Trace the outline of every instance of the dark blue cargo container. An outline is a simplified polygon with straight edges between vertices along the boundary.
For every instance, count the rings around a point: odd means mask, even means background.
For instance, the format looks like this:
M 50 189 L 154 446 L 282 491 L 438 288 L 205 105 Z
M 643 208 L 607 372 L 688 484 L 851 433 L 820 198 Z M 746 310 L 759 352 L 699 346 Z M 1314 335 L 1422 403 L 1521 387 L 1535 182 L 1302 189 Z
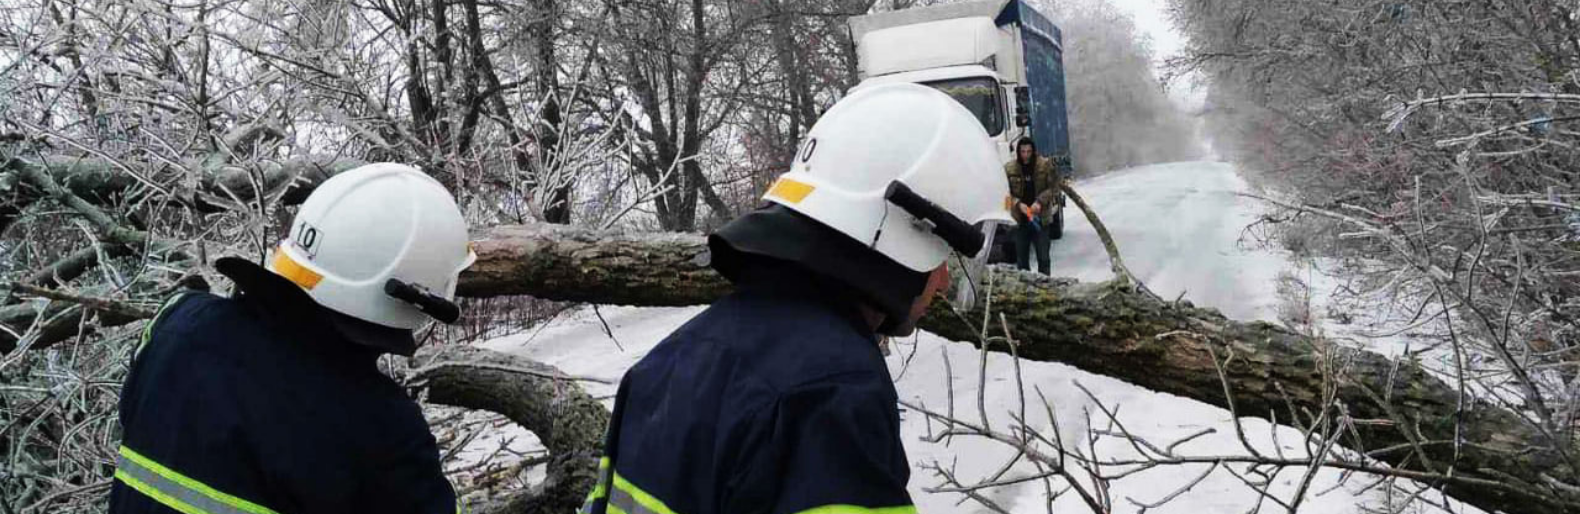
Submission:
M 1064 72 L 1062 34 L 1059 28 L 1048 19 L 1022 0 L 1012 0 L 1005 5 L 994 21 L 1000 26 L 1019 25 L 1030 107 L 1031 135 L 1041 152 L 1056 159 L 1066 171 L 1071 161 Z

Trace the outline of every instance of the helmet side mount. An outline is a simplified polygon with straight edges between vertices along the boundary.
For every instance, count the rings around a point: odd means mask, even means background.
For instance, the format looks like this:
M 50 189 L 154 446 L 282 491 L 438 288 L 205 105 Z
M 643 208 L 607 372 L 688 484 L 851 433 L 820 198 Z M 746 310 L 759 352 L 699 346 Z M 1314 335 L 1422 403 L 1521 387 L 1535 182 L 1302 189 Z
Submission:
M 916 193 L 903 182 L 893 181 L 887 187 L 884 198 L 920 220 L 924 221 L 931 226 L 931 231 L 942 239 L 954 250 L 964 255 L 973 256 L 977 255 L 984 245 L 984 237 L 981 230 L 929 200 Z
M 414 306 L 424 313 L 445 324 L 452 324 L 460 318 L 460 309 L 458 305 L 442 296 L 433 293 L 415 284 L 405 282 L 391 277 L 385 282 L 384 293 L 391 297 L 410 304 Z

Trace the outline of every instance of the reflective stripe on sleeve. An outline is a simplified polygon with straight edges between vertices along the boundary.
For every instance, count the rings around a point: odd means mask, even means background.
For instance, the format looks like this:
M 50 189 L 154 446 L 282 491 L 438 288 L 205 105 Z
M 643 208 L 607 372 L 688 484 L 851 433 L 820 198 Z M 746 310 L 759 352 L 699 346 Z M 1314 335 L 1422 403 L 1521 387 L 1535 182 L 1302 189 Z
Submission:
M 612 468 L 611 461 L 608 457 L 604 457 L 599 460 L 598 476 L 597 483 L 584 502 L 584 504 L 579 512 L 582 514 L 593 514 L 596 502 L 603 499 L 608 496 L 608 489 L 611 479 Z
M 609 499 L 609 510 L 616 514 L 677 514 L 661 501 L 637 487 L 616 472 L 613 475 L 613 488 L 610 492 Z
M 591 514 L 598 501 L 607 499 L 607 512 L 611 514 L 677 514 L 659 499 L 644 491 L 613 470 L 608 457 L 600 460 L 598 483 L 579 512 L 583 514 Z M 917 514 L 915 505 L 909 505 L 873 508 L 842 504 L 821 506 L 801 511 L 795 514 Z
M 185 514 L 279 514 L 274 511 L 262 506 L 219 491 L 157 463 L 122 445 L 114 478 L 161 504 Z

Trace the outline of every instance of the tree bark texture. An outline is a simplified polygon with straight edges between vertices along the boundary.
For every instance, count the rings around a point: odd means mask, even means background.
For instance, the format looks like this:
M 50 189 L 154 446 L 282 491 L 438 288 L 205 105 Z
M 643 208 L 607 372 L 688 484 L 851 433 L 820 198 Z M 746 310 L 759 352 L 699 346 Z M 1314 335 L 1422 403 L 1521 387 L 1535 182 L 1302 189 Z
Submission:
M 457 291 L 461 296 L 482 297 L 525 294 L 558 301 L 574 301 L 651 306 L 681 306 L 708 303 L 729 291 L 730 286 L 708 266 L 709 253 L 702 237 L 692 234 L 667 233 L 653 234 L 596 233 L 572 227 L 539 225 L 498 226 L 473 245 L 479 260 L 462 275 Z
M 1335 397 L 1351 417 L 1360 421 L 1343 444 L 1403 470 L 1446 474 L 1451 466 L 1453 479 L 1434 484 L 1461 500 L 1485 509 L 1540 513 L 1580 511 L 1580 501 L 1552 483 L 1578 484 L 1571 459 L 1576 449 L 1571 441 L 1552 441 L 1513 412 L 1466 397 L 1460 409 L 1458 390 L 1409 361 L 1398 362 L 1374 353 L 1307 338 L 1268 323 L 1231 321 L 1215 310 L 1155 300 L 1122 283 L 1086 284 L 1000 269 L 995 271 L 991 297 L 993 313 L 1004 314 L 1021 358 L 1060 362 L 1152 389 L 1231 409 L 1238 415 L 1280 420 L 1310 419 Z M 706 303 L 728 291 L 729 284 L 710 270 L 705 239 L 693 234 L 600 234 L 568 227 L 506 226 L 493 229 L 475 244 L 480 261 L 462 276 L 459 293 L 467 296 L 528 295 L 551 300 L 648 306 L 669 306 Z M 920 324 L 923 328 L 956 341 L 978 341 L 981 330 L 962 320 L 981 320 L 986 301 L 978 301 L 976 310 L 959 316 L 938 301 Z M 1454 446 L 1456 427 L 1462 443 Z M 1336 393 L 1325 397 L 1324 386 Z
M 513 514 L 574 512 L 597 482 L 597 464 L 610 414 L 606 408 L 577 384 L 566 376 L 554 367 L 504 353 L 464 346 L 439 347 L 427 347 L 416 358 L 424 364 L 413 373 L 411 383 L 426 386 L 430 402 L 499 413 L 536 435 L 550 453 L 546 480 L 529 491 L 520 491 L 492 501 L 473 510 L 479 514 L 508 512 Z

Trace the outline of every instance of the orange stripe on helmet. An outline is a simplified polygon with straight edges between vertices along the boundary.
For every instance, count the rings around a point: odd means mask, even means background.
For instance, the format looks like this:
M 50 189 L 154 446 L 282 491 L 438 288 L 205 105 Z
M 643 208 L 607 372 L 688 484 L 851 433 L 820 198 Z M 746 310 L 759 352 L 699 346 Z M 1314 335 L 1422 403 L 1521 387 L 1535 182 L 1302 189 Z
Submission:
M 296 261 L 282 248 L 277 248 L 272 264 L 273 271 L 282 276 L 306 290 L 311 290 L 323 279 L 322 275 L 307 268 Z
M 787 178 L 780 178 L 770 189 L 766 196 L 780 199 L 791 204 L 795 204 L 799 203 L 815 190 L 814 186 Z

